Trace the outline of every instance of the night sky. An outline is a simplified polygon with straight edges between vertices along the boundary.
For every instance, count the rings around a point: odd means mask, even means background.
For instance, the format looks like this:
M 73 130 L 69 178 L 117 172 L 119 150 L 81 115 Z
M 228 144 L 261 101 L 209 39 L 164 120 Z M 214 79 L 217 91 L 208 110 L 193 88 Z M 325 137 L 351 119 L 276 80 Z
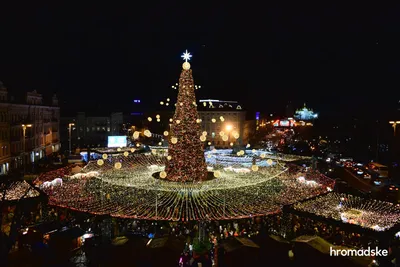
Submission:
M 49 6 L 10 6 L 1 8 L 0 45 L 0 79 L 8 88 L 11 95 L 35 89 L 49 98 L 54 93 L 58 94 L 63 111 L 83 111 L 99 107 L 106 111 L 130 111 L 133 99 L 139 99 L 154 106 L 161 100 L 177 94 L 170 86 L 178 81 L 182 62 L 181 55 L 186 48 L 193 54 L 192 67 L 196 84 L 203 86 L 197 93 L 197 98 L 212 98 L 240 101 L 246 109 L 270 112 L 283 112 L 286 104 L 290 99 L 296 108 L 305 102 L 323 116 L 381 116 L 394 111 L 399 100 L 400 76 L 400 21 L 398 6 L 293 6 L 289 8 L 271 5 L 266 7 L 206 4 L 195 6 L 180 6 L 167 1 L 163 4 L 145 7 L 137 5 L 91 6 L 63 6 L 56 4 Z

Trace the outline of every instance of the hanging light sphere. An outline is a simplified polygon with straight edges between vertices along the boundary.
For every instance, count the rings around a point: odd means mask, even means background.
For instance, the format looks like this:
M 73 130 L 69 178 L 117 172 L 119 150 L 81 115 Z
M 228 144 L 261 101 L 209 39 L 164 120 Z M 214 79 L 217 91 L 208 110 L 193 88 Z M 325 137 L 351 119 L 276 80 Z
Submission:
M 120 152 L 121 150 L 121 148 L 117 148 L 117 151 Z
M 164 133 L 164 136 L 168 136 L 169 134 L 169 132 L 168 131 L 164 131 L 163 135 Z
M 266 156 L 265 152 L 264 154 L 263 152 L 260 156 L 261 158 L 265 158 Z
M 100 160 L 97 160 L 97 164 L 100 166 L 101 166 L 105 163 L 104 162 L 102 159 L 98 159 Z
M 103 159 L 107 159 L 108 157 L 108 155 L 107 154 L 103 154 L 102 157 Z
M 135 139 L 138 139 L 139 138 L 140 132 L 136 131 L 135 131 L 133 135 L 134 140 Z
M 171 143 L 174 144 L 176 144 L 178 140 L 176 137 L 172 137 L 171 139 Z
M 203 131 L 202 134 L 203 136 L 207 136 L 207 131 Z
M 121 169 L 122 165 L 120 162 L 116 162 L 114 166 L 116 169 Z
M 267 162 L 268 165 L 272 165 L 273 163 L 274 162 L 270 159 L 268 159 Z
M 216 121 L 215 117 L 214 119 L 213 117 L 211 121 L 213 122 L 211 123 L 213 123 L 217 122 Z
M 148 117 L 148 121 L 151 122 L 152 120 L 152 118 L 150 117 Z
M 127 151 L 126 152 L 125 150 L 124 155 L 126 158 L 129 154 L 129 152 Z
M 167 160 L 171 160 L 173 158 L 171 156 L 167 156 Z
M 159 176 L 161 176 L 159 177 L 163 179 L 166 178 L 167 174 L 165 171 L 161 171 L 163 172 L 160 172 Z
M 219 134 L 222 138 L 225 134 L 222 130 Z
M 201 119 L 196 119 L 196 123 L 200 123 L 201 121 Z
M 220 171 L 215 171 L 213 174 L 215 178 L 219 178 L 220 176 Z
M 151 137 L 151 132 L 149 130 L 145 130 L 144 133 L 145 136 L 147 137 Z
M 223 137 L 222 135 L 222 139 L 224 142 L 228 141 L 228 137 L 229 136 L 225 135 Z
M 211 145 L 211 142 L 208 142 L 208 145 Z
M 251 170 L 255 172 L 258 171 L 259 167 L 256 165 L 252 165 Z
M 235 144 L 232 142 L 231 141 L 230 146 L 233 146 Z
M 203 134 L 201 137 L 200 135 L 200 139 L 202 142 L 206 141 L 206 138 Z
M 158 115 L 157 113 L 156 118 L 159 119 L 160 117 L 159 113 Z
M 135 152 L 135 148 L 131 148 L 131 152 L 134 153 Z

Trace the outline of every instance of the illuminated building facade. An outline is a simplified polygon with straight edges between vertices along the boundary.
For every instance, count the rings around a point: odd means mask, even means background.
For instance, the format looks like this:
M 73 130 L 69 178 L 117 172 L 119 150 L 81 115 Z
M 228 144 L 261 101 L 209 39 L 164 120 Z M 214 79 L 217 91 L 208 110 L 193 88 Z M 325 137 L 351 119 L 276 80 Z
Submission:
M 235 142 L 234 134 L 239 133 L 239 142 L 243 142 L 244 125 L 246 113 L 237 101 L 228 101 L 207 99 L 205 100 L 200 100 L 198 106 L 198 112 L 201 120 L 202 130 L 208 133 L 206 137 L 208 142 L 217 147 L 229 147 L 231 142 Z M 228 140 L 224 141 L 223 138 L 220 134 L 220 132 L 224 132 L 228 136 Z
M 314 111 L 306 107 L 305 103 L 304 106 L 302 109 L 296 110 L 294 117 L 296 119 L 300 121 L 310 121 L 318 118 L 318 114 L 313 112 Z
M 9 101 L 7 88 L 0 81 L 0 175 L 7 173 L 10 169 L 22 167 L 24 160 L 27 164 L 32 163 L 46 156 L 59 151 L 60 147 L 59 127 L 60 115 L 60 110 L 58 106 L 58 100 L 55 94 L 52 98 L 51 105 L 44 105 L 42 95 L 34 91 L 26 93 L 25 102 Z M 23 125 L 26 126 L 24 131 Z

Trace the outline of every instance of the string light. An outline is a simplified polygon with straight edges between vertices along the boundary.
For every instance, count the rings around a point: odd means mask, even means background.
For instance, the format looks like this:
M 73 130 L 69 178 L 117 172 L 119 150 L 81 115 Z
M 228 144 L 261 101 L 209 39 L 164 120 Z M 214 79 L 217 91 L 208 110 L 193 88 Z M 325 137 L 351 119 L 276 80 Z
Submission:
M 131 154 L 127 157 L 121 156 L 112 156 L 101 166 L 91 160 L 78 176 L 71 175 L 69 171 L 44 173 L 34 183 L 39 185 L 46 181 L 62 176 L 63 184 L 52 188 L 43 188 L 49 199 L 50 204 L 97 214 L 108 214 L 115 217 L 147 219 L 156 219 L 155 202 L 154 196 L 158 193 L 163 202 L 157 207 L 157 220 L 181 220 L 182 216 L 189 220 L 207 219 L 238 218 L 268 214 L 280 211 L 282 205 L 292 204 L 319 194 L 327 192 L 328 187 L 333 188 L 334 181 L 318 173 L 303 173 L 305 181 L 317 181 L 316 184 L 301 182 L 299 178 L 299 170 L 294 169 L 290 171 L 281 164 L 276 164 L 263 168 L 261 162 L 257 162 L 258 170 L 254 171 L 251 164 L 247 167 L 247 160 L 243 163 L 237 162 L 233 163 L 236 156 L 220 154 L 218 150 L 209 153 L 217 163 L 207 165 L 214 170 L 214 179 L 197 183 L 185 183 L 168 181 L 168 176 L 158 181 L 152 175 L 159 171 L 162 178 L 165 164 L 165 158 L 155 155 Z M 186 197 L 189 198 L 188 214 L 179 208 L 186 203 Z M 106 194 L 110 194 L 110 200 L 105 206 L 101 198 Z M 225 163 L 222 159 L 230 156 L 230 165 Z M 224 214 L 222 204 L 225 200 L 226 205 Z M 241 159 L 248 159 L 244 155 Z
M 400 206 L 392 203 L 377 200 L 367 199 L 355 196 L 344 194 L 340 194 L 332 192 L 314 199 L 294 204 L 293 208 L 299 211 L 306 212 L 345 223 L 354 224 L 377 231 L 384 231 L 389 229 L 396 225 L 400 220 Z

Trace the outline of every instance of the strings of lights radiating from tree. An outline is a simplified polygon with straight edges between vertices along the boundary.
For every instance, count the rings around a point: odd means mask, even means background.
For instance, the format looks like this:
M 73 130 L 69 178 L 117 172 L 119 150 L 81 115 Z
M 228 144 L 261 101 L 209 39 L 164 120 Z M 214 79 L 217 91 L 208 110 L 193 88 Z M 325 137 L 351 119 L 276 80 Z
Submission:
M 237 172 L 229 166 L 213 165 L 208 167 L 218 174 L 218 178 L 200 183 L 184 183 L 167 181 L 162 179 L 158 180 L 151 176 L 154 172 L 162 170 L 166 158 L 152 155 L 136 154 L 108 156 L 100 166 L 97 161 L 92 161 L 78 174 L 64 174 L 62 185 L 58 185 L 51 187 L 43 187 L 43 182 L 58 178 L 59 174 L 54 172 L 49 175 L 43 174 L 34 182 L 48 194 L 50 204 L 96 214 L 108 214 L 116 217 L 161 220 L 192 220 L 207 219 L 214 220 L 249 217 L 279 212 L 282 206 L 326 192 L 333 187 L 334 181 L 318 173 L 302 173 L 297 170 L 290 170 L 279 164 L 273 164 L 267 167 L 252 168 L 242 166 L 247 172 Z M 121 163 L 121 167 L 116 169 L 116 163 Z M 157 197 L 157 213 L 156 210 L 156 195 Z

